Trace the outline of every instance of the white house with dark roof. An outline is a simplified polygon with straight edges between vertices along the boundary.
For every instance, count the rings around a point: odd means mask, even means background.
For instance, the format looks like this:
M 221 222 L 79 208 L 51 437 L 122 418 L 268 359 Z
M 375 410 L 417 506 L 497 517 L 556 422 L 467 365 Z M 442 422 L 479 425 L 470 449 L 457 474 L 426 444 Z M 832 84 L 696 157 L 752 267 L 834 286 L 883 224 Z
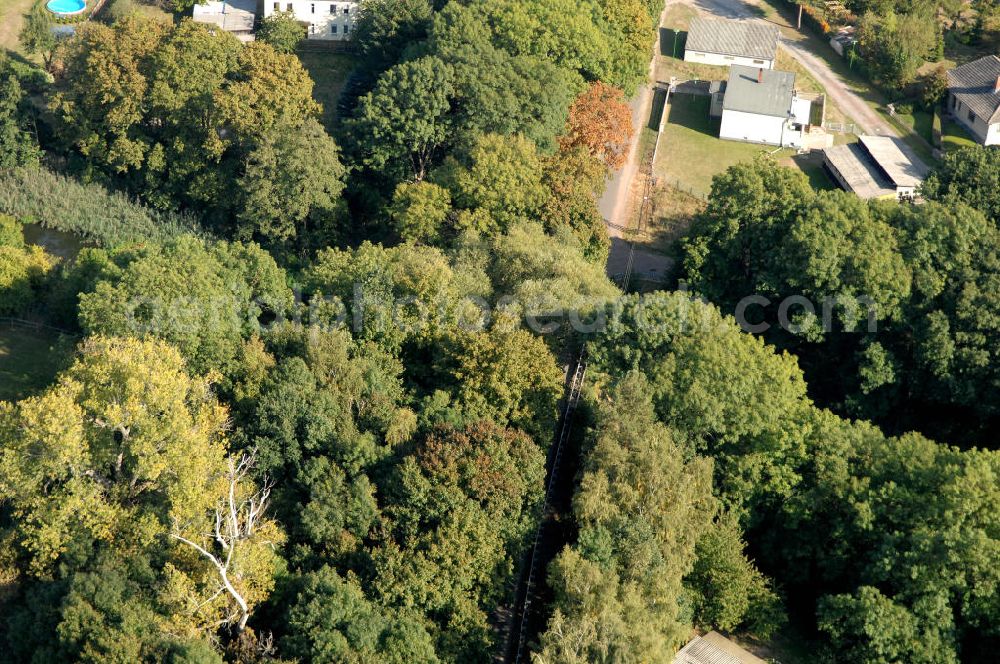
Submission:
M 769 69 L 773 69 L 780 33 L 776 26 L 754 20 L 740 20 L 693 18 L 690 24 L 685 45 L 684 60 L 703 64 L 727 66 L 734 65 L 742 65 Z
M 798 94 L 794 87 L 795 73 L 738 65 L 733 65 L 723 93 L 720 131 L 719 136 L 724 139 L 786 147 L 805 147 L 806 136 L 813 121 L 813 99 Z
M 984 145 L 993 145 L 1000 144 L 1000 57 L 990 55 L 968 63 L 947 72 L 948 86 L 947 108 L 954 118 L 963 125 Z

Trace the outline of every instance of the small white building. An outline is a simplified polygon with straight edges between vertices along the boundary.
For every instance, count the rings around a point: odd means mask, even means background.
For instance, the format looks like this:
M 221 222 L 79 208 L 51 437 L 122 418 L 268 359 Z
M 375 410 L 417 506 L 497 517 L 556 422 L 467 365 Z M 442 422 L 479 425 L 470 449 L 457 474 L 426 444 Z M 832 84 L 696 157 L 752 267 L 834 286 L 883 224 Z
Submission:
M 690 23 L 685 45 L 684 60 L 703 64 L 729 66 L 733 64 L 773 69 L 780 33 L 776 26 L 754 20 L 741 20 L 694 18 Z
M 256 16 L 256 0 L 210 0 L 203 3 L 195 4 L 192 10 L 192 17 L 193 21 L 207 24 L 232 33 L 242 41 L 252 41 Z
M 334 40 L 350 39 L 358 17 L 360 2 L 342 0 L 338 2 L 307 0 L 278 1 L 264 0 L 264 17 L 270 16 L 278 12 L 292 12 L 295 18 L 306 26 L 307 39 Z
M 969 130 L 982 145 L 1000 145 L 1000 57 L 989 55 L 951 70 L 947 73 L 949 86 L 948 90 L 947 109 L 955 119 Z
M 812 120 L 813 100 L 799 95 L 794 88 L 795 73 L 738 65 L 733 65 L 723 93 L 720 131 L 719 136 L 724 139 L 786 147 L 804 148 Z

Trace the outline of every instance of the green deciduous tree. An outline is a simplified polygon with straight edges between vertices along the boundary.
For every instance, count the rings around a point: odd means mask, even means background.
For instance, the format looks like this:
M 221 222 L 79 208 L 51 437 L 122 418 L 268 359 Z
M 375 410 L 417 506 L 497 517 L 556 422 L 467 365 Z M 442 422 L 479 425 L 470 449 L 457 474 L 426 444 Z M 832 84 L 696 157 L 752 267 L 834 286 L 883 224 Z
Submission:
M 272 46 L 276 52 L 286 54 L 293 53 L 299 44 L 306 36 L 305 28 L 301 22 L 296 19 L 293 12 L 283 12 L 279 11 L 262 19 L 256 31 L 256 38 Z
M 853 595 L 838 595 L 824 598 L 819 605 L 819 628 L 831 636 L 834 651 L 838 659 L 876 664 L 888 664 L 901 661 L 920 663 L 955 663 L 959 661 L 952 646 L 948 642 L 952 626 L 946 622 L 935 625 L 928 623 L 921 624 L 911 612 L 880 593 L 878 589 L 864 585 Z M 947 634 L 942 644 L 942 633 Z
M 25 246 L 21 224 L 10 216 L 0 215 L 0 315 L 11 315 L 25 312 L 30 307 L 37 304 L 46 285 L 48 276 L 57 262 L 56 258 L 50 255 L 37 245 Z
M 433 15 L 432 3 L 427 0 L 365 0 L 362 4 L 360 16 L 356 24 L 352 38 L 362 56 L 360 65 L 374 73 L 379 73 L 400 62 L 405 51 L 421 41 L 425 37 Z
M 299 589 L 288 611 L 289 634 L 282 642 L 282 651 L 302 660 L 352 662 L 359 664 L 435 664 L 440 661 L 435 653 L 433 641 L 418 617 L 404 610 L 396 611 L 380 607 L 369 599 L 355 579 L 342 577 L 331 567 L 323 567 L 317 571 L 305 575 L 298 581 Z
M 692 570 L 700 531 L 709 525 L 715 506 L 711 486 L 711 460 L 696 457 L 687 461 L 667 428 L 656 421 L 647 381 L 637 373 L 626 376 L 598 412 L 596 428 L 585 449 L 582 473 L 572 507 L 580 527 L 577 545 L 564 549 L 551 565 L 549 581 L 556 593 L 555 611 L 541 640 L 540 661 L 555 664 L 613 660 L 625 662 L 668 661 L 687 638 L 689 630 L 680 617 L 679 599 L 683 593 L 682 577 Z
M 989 147 L 976 146 L 946 152 L 940 165 L 932 171 L 922 186 L 923 195 L 940 201 L 958 200 L 983 213 L 995 222 L 1000 219 L 1000 197 L 996 193 L 1000 184 L 1000 152 Z
M 768 580 L 744 554 L 745 543 L 737 520 L 724 514 L 703 532 L 696 545 L 697 559 L 685 582 L 695 591 L 695 621 L 702 625 L 730 632 L 744 625 L 761 638 L 767 639 L 783 625 L 784 618 L 779 599 Z
M 416 182 L 397 184 L 389 211 L 390 216 L 397 232 L 402 240 L 410 242 L 437 244 L 441 242 L 446 231 L 446 223 L 452 211 L 450 191 L 440 186 L 429 182 Z
M 614 84 L 622 84 L 612 76 L 610 64 L 611 58 L 609 40 L 595 18 L 601 15 L 600 9 L 592 2 L 572 3 L 567 0 L 533 0 L 529 2 L 512 2 L 508 0 L 489 2 L 478 0 L 475 6 L 488 18 L 497 45 L 516 55 L 533 55 L 545 58 L 558 65 L 578 72 L 589 80 L 601 79 Z
M 42 57 L 45 69 L 51 69 L 56 51 L 62 40 L 51 30 L 55 25 L 53 14 L 40 4 L 34 6 L 32 10 L 28 15 L 24 25 L 19 35 L 19 42 L 28 54 L 38 54 Z
M 416 180 L 423 179 L 437 150 L 447 139 L 450 123 L 449 116 L 449 98 L 452 93 L 452 73 L 450 67 L 436 57 L 426 57 L 396 65 L 380 77 L 374 89 L 360 99 L 354 116 L 349 122 L 358 161 L 369 168 L 380 171 L 399 180 L 410 177 Z
M 79 320 L 81 327 L 89 333 L 150 336 L 166 339 L 178 347 L 197 372 L 216 370 L 230 376 L 237 370 L 236 361 L 244 340 L 257 333 L 257 318 L 263 311 L 284 312 L 291 304 L 291 293 L 285 284 L 284 274 L 268 254 L 255 245 L 221 243 L 210 246 L 189 235 L 159 246 L 153 245 L 113 252 L 91 291 L 80 295 Z
M 338 147 L 317 120 L 309 118 L 299 128 L 278 126 L 263 136 L 247 157 L 245 172 L 238 183 L 246 195 L 239 216 L 241 235 L 248 239 L 255 235 L 269 242 L 282 242 L 297 238 L 329 239 L 336 234 L 335 224 L 345 170 L 340 161 Z
M 515 222 L 535 218 L 547 197 L 547 191 L 542 181 L 543 165 L 533 142 L 521 136 L 506 137 L 494 134 L 478 136 L 465 161 L 444 166 L 435 177 L 451 190 L 455 206 L 471 212 L 471 225 L 482 232 L 492 235 L 503 231 Z
M 399 466 L 386 491 L 389 541 L 373 551 L 374 585 L 378 598 L 391 606 L 418 608 L 434 619 L 438 655 L 453 662 L 481 660 L 493 644 L 485 613 L 504 593 L 503 580 L 510 576 L 531 531 L 543 492 L 544 452 L 524 433 L 483 421 L 461 430 L 443 428 L 433 431 Z
M 29 131 L 22 112 L 21 106 L 24 96 L 20 83 L 12 71 L 5 71 L 4 63 L 0 60 L 0 171 L 37 163 L 41 152 L 34 136 Z

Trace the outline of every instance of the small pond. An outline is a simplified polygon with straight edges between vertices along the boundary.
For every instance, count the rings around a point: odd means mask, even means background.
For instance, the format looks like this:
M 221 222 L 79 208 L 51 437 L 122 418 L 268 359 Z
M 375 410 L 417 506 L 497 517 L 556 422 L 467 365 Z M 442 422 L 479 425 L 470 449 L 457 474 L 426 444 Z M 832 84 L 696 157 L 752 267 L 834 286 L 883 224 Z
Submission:
M 46 228 L 35 223 L 23 224 L 23 232 L 26 243 L 41 246 L 49 253 L 65 260 L 72 260 L 86 244 L 77 235 L 67 232 Z

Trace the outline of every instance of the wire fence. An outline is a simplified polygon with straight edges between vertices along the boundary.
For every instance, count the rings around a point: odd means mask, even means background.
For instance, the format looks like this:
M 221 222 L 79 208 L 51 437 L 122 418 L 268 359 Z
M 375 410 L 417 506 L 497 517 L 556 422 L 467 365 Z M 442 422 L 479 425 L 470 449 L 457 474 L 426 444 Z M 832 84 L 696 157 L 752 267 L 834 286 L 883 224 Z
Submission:
M 698 188 L 683 182 L 677 178 L 663 178 L 661 175 L 662 184 L 707 203 L 711 194 Z
M 858 134 L 858 128 L 855 123 L 827 122 L 822 126 L 828 131 L 837 133 L 854 134 Z

